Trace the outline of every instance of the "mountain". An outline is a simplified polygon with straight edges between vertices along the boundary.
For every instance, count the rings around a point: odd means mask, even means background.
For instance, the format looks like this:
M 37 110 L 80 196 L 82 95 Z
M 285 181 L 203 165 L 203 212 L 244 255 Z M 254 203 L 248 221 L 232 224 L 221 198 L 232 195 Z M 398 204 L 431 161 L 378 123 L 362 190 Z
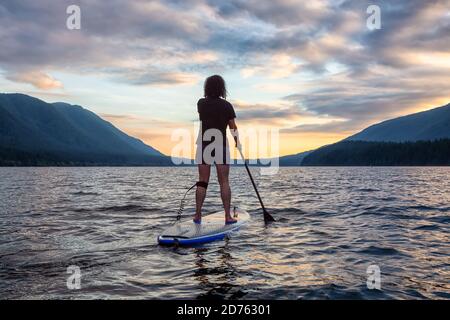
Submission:
M 450 104 L 429 110 L 389 120 L 373 125 L 356 134 L 345 139 L 349 141 L 384 141 L 397 142 L 429 140 L 433 140 L 445 138 L 450 138 Z
M 303 159 L 302 166 L 446 166 L 450 165 L 450 139 L 439 139 L 431 141 L 397 142 L 352 141 L 346 140 L 327 146 L 318 149 Z
M 334 144 L 322 147 L 312 152 L 302 160 L 301 165 L 312 166 L 398 166 L 403 165 L 407 166 L 418 165 L 450 165 L 450 104 L 445 106 L 385 121 L 371 126 L 356 134 Z
M 158 151 L 139 140 L 124 133 L 92 112 L 79 106 L 62 103 L 48 103 L 33 97 L 21 94 L 0 94 L 0 164 L 25 164 L 34 165 L 34 159 L 42 164 L 105 164 L 124 165 L 167 164 L 170 159 Z
M 302 152 L 297 154 L 289 155 L 280 157 L 279 162 L 280 166 L 297 166 L 301 165 L 302 162 L 305 157 L 309 155 L 312 151 L 305 151 L 307 152 Z
M 52 105 L 56 107 L 67 120 L 69 122 L 75 127 L 89 135 L 95 131 L 95 137 L 89 137 L 95 139 L 95 142 L 101 143 L 104 150 L 114 151 L 115 152 L 119 150 L 121 154 L 131 153 L 136 151 L 145 154 L 159 156 L 163 156 L 163 154 L 151 147 L 145 144 L 140 140 L 130 136 L 121 131 L 108 122 L 104 120 L 92 112 L 82 108 L 82 107 L 65 103 L 53 103 Z

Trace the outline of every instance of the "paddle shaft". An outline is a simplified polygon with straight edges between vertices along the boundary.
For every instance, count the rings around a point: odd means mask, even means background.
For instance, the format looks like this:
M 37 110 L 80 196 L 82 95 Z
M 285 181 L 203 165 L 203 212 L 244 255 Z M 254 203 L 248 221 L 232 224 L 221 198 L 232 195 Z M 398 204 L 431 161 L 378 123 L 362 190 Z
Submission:
M 274 220 L 266 210 L 260 195 L 258 191 L 257 187 L 255 183 L 250 170 L 247 164 L 247 162 L 244 156 L 240 147 L 238 147 L 239 152 L 244 162 L 245 167 L 250 178 L 252 184 L 254 188 L 259 201 L 263 210 L 264 216 L 265 221 L 274 221 Z

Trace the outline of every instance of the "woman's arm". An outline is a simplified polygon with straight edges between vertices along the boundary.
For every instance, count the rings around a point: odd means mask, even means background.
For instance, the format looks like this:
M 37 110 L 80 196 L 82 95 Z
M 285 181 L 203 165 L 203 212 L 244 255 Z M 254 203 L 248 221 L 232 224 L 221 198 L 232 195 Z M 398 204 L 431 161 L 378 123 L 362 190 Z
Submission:
M 240 147 L 239 136 L 238 129 L 234 118 L 230 120 L 229 121 L 228 123 L 231 133 L 232 134 L 235 141 L 235 145 L 238 149 Z

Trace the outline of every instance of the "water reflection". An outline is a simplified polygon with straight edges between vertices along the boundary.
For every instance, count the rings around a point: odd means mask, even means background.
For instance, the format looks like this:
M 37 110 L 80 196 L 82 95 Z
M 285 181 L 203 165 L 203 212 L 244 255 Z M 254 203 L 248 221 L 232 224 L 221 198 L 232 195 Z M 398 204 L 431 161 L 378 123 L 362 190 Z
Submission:
M 194 248 L 195 260 L 195 264 L 194 277 L 197 282 L 201 292 L 197 297 L 197 299 L 233 299 L 245 296 L 245 292 L 243 292 L 239 286 L 235 284 L 238 273 L 236 267 L 233 263 L 233 258 L 232 253 L 230 250 L 229 239 L 225 239 L 223 245 L 215 251 L 212 258 L 210 254 L 211 248 Z

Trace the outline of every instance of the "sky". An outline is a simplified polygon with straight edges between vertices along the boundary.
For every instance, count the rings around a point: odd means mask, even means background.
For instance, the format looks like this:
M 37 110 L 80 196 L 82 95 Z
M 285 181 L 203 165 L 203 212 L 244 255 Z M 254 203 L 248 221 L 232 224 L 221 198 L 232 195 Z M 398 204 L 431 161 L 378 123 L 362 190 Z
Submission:
M 243 131 L 249 128 L 268 128 L 279 131 L 279 153 L 285 155 L 305 151 L 338 141 L 375 123 L 391 118 L 444 105 L 450 102 L 450 0 L 347 1 L 343 0 L 296 1 L 292 0 L 168 0 L 162 1 L 0 0 L 0 91 L 25 93 L 50 102 L 62 101 L 83 106 L 169 156 L 176 141 L 171 141 L 171 134 L 178 128 L 191 129 L 198 118 L 196 103 L 202 95 L 203 80 L 209 75 L 221 74 L 227 82 L 228 100 L 235 106 L 238 127 Z M 69 5 L 79 5 L 81 12 L 81 29 L 69 30 L 66 25 L 69 15 L 66 11 Z M 380 9 L 380 29 L 367 28 L 368 5 L 377 5 Z

